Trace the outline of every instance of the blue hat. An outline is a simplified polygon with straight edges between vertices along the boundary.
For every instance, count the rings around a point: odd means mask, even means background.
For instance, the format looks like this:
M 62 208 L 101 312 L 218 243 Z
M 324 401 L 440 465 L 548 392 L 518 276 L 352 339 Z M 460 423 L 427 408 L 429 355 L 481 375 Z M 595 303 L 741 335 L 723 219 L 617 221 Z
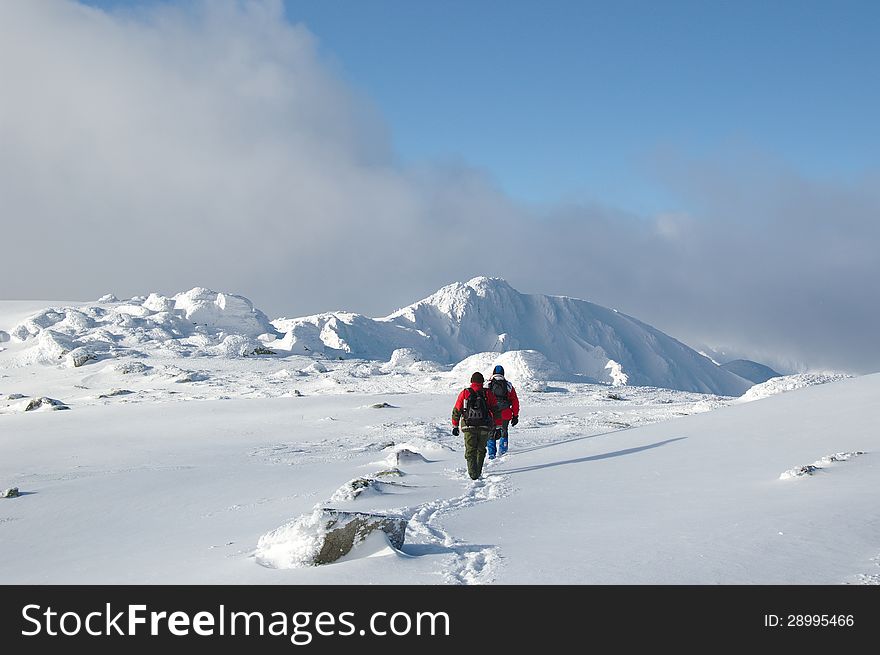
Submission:
M 503 366 L 499 365 L 495 365 L 493 372 L 493 375 L 499 375 L 504 376 L 504 371 Z

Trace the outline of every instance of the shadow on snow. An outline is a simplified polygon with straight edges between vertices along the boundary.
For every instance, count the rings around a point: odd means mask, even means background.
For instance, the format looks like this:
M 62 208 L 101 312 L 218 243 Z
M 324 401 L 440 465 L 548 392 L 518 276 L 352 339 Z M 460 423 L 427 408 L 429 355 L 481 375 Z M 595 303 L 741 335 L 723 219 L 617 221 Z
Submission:
M 600 460 L 632 454 L 642 451 L 659 447 L 675 441 L 686 439 L 688 437 L 677 437 L 642 446 L 624 449 L 616 451 L 574 459 L 503 470 L 492 470 L 493 475 L 502 475 L 532 471 L 556 466 L 581 463 Z

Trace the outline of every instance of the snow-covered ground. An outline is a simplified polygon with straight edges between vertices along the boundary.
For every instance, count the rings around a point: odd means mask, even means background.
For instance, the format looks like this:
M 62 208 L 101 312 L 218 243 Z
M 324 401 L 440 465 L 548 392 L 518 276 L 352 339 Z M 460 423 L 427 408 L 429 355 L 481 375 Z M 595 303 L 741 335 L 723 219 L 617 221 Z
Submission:
M 880 436 L 875 415 L 880 377 L 773 379 L 757 402 L 659 388 L 587 384 L 565 374 L 541 353 L 527 350 L 475 355 L 456 366 L 423 360 L 418 352 L 399 349 L 386 361 L 316 357 L 305 354 L 247 354 L 236 348 L 216 350 L 234 333 L 215 296 L 194 293 L 181 302 L 183 312 L 201 317 L 203 329 L 180 322 L 173 338 L 163 336 L 169 300 L 154 299 L 146 322 L 127 323 L 108 298 L 104 315 L 64 315 L 72 331 L 56 330 L 96 356 L 75 366 L 66 353 L 55 361 L 22 356 L 41 345 L 36 338 L 3 341 L 0 354 L 0 490 L 18 486 L 22 496 L 0 499 L 0 583 L 14 583 L 346 583 L 578 583 L 879 583 L 880 535 L 877 520 Z M 481 480 L 472 483 L 465 475 L 461 438 L 451 436 L 449 418 L 455 395 L 476 368 L 485 372 L 502 361 L 522 400 L 521 421 L 512 431 L 510 454 L 488 465 Z M 339 562 L 317 567 L 296 567 L 316 506 L 404 515 L 409 521 L 403 550 L 392 550 L 384 539 L 369 539 Z M 8 334 L 46 303 L 0 303 L 0 328 Z M 229 296 L 223 307 L 246 317 L 254 340 L 267 322 L 241 299 Z M 69 411 L 54 411 L 50 403 L 24 412 L 33 399 L 46 397 L 64 404 Z M 351 480 L 372 480 L 365 492 L 356 494 Z M 401 449 L 418 455 L 398 458 Z

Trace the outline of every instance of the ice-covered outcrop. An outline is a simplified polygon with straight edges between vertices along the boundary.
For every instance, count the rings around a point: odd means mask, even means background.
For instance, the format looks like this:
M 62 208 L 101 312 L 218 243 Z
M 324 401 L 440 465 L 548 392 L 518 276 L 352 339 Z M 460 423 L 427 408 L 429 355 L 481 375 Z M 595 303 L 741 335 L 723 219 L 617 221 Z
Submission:
M 184 318 L 194 324 L 203 325 L 211 332 L 223 332 L 254 337 L 274 330 L 268 318 L 264 313 L 254 308 L 250 300 L 242 296 L 221 293 L 198 287 L 175 295 L 173 309 L 182 313 Z M 162 298 L 153 294 L 145 301 L 144 306 L 162 303 Z M 168 306 L 158 311 L 169 311 Z
M 125 301 L 111 300 L 106 296 L 97 303 L 73 307 L 51 307 L 36 313 L 14 327 L 10 336 L 17 341 L 31 343 L 18 356 L 18 363 L 64 364 L 76 368 L 97 360 L 129 354 L 136 355 L 157 351 L 179 356 L 195 355 L 233 357 L 272 353 L 257 337 L 277 334 L 269 319 L 246 298 L 198 287 L 171 297 L 154 294 L 135 297 Z
M 741 401 L 746 402 L 765 398 L 770 396 L 816 385 L 839 381 L 851 377 L 844 374 L 822 373 L 805 373 L 771 378 L 764 383 L 753 386 L 741 397 Z

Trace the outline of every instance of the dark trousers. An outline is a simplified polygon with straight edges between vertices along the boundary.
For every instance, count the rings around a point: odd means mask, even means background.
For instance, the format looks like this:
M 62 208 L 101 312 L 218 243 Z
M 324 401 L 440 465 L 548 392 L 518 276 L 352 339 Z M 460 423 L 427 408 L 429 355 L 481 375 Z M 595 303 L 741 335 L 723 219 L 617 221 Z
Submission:
M 480 428 L 463 429 L 465 448 L 465 457 L 467 465 L 469 477 L 474 480 L 480 477 L 482 470 L 486 454 L 486 446 L 490 436 L 492 435 L 492 430 Z
M 501 454 L 506 454 L 508 447 L 508 437 L 510 420 L 504 420 L 502 425 L 495 428 L 501 432 L 497 439 L 494 431 L 487 444 L 488 457 L 493 460 L 496 456 L 496 449 Z

